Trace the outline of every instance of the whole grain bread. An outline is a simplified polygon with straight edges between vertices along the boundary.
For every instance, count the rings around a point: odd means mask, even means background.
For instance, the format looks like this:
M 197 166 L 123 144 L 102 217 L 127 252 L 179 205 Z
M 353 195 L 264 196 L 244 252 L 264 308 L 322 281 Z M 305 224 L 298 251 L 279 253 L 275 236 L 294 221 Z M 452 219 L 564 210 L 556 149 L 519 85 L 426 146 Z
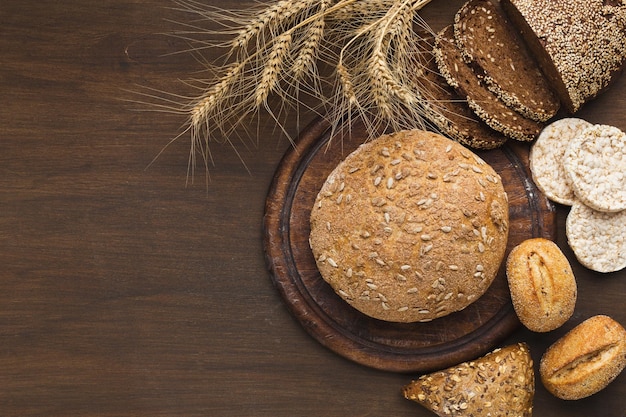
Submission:
M 458 95 L 440 74 L 433 52 L 434 36 L 427 33 L 420 33 L 421 44 L 418 53 L 422 67 L 417 75 L 423 88 L 423 95 L 429 99 L 423 102 L 428 111 L 428 117 L 441 133 L 473 149 L 493 149 L 502 146 L 508 138 L 486 125 L 469 107 L 466 100 Z
M 528 347 L 524 342 L 497 349 L 478 359 L 451 367 L 447 369 L 422 376 L 404 387 L 403 394 L 405 398 L 416 402 L 441 417 L 455 416 L 460 417 L 483 416 L 514 417 L 531 417 L 535 390 L 535 379 L 532 360 Z
M 510 138 L 522 141 L 531 141 L 537 137 L 543 127 L 541 123 L 528 119 L 507 106 L 480 81 L 475 72 L 463 59 L 455 40 L 452 26 L 448 26 L 437 34 L 434 51 L 439 70 L 450 86 L 456 89 L 460 96 L 465 97 L 470 107 L 478 117 L 482 119 L 488 126 Z
M 510 23 L 498 5 L 490 0 L 469 0 L 456 13 L 453 27 L 455 39 L 464 59 L 471 66 L 487 88 L 495 94 L 507 105 L 526 117 L 538 121 L 545 122 L 556 114 L 561 105 L 535 61 L 517 32 L 511 29 Z
M 429 321 L 463 309 L 478 299 L 490 286 L 503 260 L 508 236 L 508 201 L 499 175 L 485 162 L 461 144 L 437 134 L 420 130 L 410 130 L 382 136 L 362 145 L 348 156 L 328 176 L 315 201 L 310 218 L 310 245 L 322 278 L 329 283 L 338 295 L 363 314 L 381 320 L 397 322 Z
M 596 0 L 502 0 L 502 5 L 509 17 L 522 34 L 528 46 L 538 61 L 541 68 L 555 89 L 565 107 L 573 114 L 586 102 L 590 100 L 606 89 L 622 70 L 626 57 L 626 3 L 618 1 Z

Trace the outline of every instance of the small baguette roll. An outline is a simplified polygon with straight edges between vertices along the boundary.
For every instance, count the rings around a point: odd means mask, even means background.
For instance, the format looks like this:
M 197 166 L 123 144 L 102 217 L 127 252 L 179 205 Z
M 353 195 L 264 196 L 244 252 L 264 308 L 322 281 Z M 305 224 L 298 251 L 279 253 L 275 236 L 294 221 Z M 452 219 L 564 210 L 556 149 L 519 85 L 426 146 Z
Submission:
M 563 325 L 573 314 L 577 297 L 577 286 L 574 275 L 568 260 L 556 244 L 548 239 L 540 238 L 534 238 L 526 240 L 514 248 L 510 253 L 507 259 L 506 270 L 512 300 L 515 311 L 523 325 L 533 332 L 545 332 L 553 330 Z
M 603 315 L 598 315 L 588 319 L 577 326 L 556 342 L 545 352 L 540 362 L 540 377 L 547 390 L 557 397 L 566 400 L 575 400 L 587 397 L 600 391 L 612 382 L 622 371 L 626 365 L 626 330 L 618 323 L 610 317 Z

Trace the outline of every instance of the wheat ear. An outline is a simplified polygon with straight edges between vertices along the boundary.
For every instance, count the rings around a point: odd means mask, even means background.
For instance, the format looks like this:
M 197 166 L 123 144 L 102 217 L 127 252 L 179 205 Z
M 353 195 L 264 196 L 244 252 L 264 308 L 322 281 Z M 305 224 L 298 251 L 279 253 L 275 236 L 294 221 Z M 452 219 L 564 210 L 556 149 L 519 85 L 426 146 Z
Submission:
M 202 152 L 206 166 L 211 159 L 209 144 L 218 137 L 235 149 L 232 137 L 254 133 L 249 121 L 251 116 L 273 120 L 286 137 L 292 138 L 283 125 L 289 111 L 304 108 L 325 114 L 334 130 L 341 125 L 351 125 L 352 114 L 365 120 L 370 135 L 379 132 L 382 124 L 394 128 L 419 126 L 425 116 L 420 85 L 414 79 L 420 63 L 414 56 L 416 49 L 416 34 L 413 30 L 417 12 L 432 0 L 281 0 L 259 8 L 236 11 L 224 11 L 218 7 L 206 6 L 196 0 L 175 0 L 182 10 L 195 14 L 201 18 L 186 25 L 178 35 L 189 41 L 195 53 L 210 47 L 224 47 L 224 67 L 199 96 L 180 108 L 188 113 L 192 145 L 189 164 L 195 163 L 197 152 Z M 219 43 L 193 38 L 202 34 L 200 23 L 209 19 L 225 30 L 207 30 L 206 35 L 218 35 L 218 39 L 230 38 Z M 300 101 L 300 90 L 319 102 L 319 107 L 310 106 Z M 325 63 L 335 70 L 329 74 L 321 73 Z M 270 100 L 270 95 L 278 98 L 277 107 Z M 209 70 L 213 66 L 199 57 Z M 171 103 L 161 106 L 166 109 Z

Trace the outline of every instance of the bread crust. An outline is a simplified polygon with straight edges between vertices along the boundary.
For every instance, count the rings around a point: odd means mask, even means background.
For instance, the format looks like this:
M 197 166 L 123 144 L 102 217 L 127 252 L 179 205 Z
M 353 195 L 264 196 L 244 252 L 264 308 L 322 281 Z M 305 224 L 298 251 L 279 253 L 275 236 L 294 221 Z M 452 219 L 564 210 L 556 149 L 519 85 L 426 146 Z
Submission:
M 519 37 L 497 4 L 489 0 L 470 0 L 455 14 L 454 29 L 454 37 L 464 59 L 474 70 L 483 83 L 507 105 L 527 118 L 541 122 L 545 122 L 554 116 L 559 108 L 560 104 L 524 43 Z
M 507 141 L 507 137 L 486 125 L 470 108 L 466 100 L 460 97 L 440 74 L 432 49 L 434 38 L 430 33 L 419 34 L 421 38 L 428 41 L 423 41 L 423 49 L 418 53 L 425 68 L 420 75 L 424 79 L 423 86 L 429 99 L 423 103 L 428 110 L 428 117 L 443 134 L 473 149 L 492 149 L 500 147 Z
M 525 343 L 519 343 L 495 350 L 473 361 L 463 363 L 447 369 L 423 376 L 404 387 L 403 394 L 405 398 L 418 403 L 441 417 L 454 416 L 491 416 L 514 417 L 531 417 L 535 390 L 535 379 L 532 360 L 528 347 Z
M 510 138 L 521 141 L 531 141 L 535 139 L 543 128 L 543 124 L 526 118 L 509 107 L 483 85 L 474 71 L 463 59 L 460 51 L 455 42 L 452 26 L 447 26 L 437 34 L 434 52 L 439 70 L 450 86 L 454 88 L 461 97 L 465 97 L 469 106 L 476 115 L 490 127 Z
M 322 278 L 331 285 L 337 294 L 362 313 L 381 320 L 397 322 L 429 321 L 463 309 L 476 300 L 486 291 L 495 277 L 503 259 L 508 237 L 508 201 L 500 177 L 489 165 L 468 149 L 456 142 L 431 132 L 412 130 L 382 136 L 361 146 L 338 165 L 328 177 L 316 198 L 311 214 L 310 245 Z
M 544 0 L 502 0 L 502 6 L 515 25 L 521 32 L 527 44 L 537 59 L 544 73 L 555 88 L 564 106 L 571 113 L 578 111 L 582 105 L 595 97 L 607 88 L 622 71 L 626 56 L 626 4 L 599 0 L 582 0 L 566 1 Z
M 515 311 L 523 325 L 534 332 L 545 332 L 553 330 L 563 325 L 573 314 L 577 297 L 577 287 L 575 278 L 569 262 L 558 246 L 553 242 L 544 238 L 532 238 L 524 241 L 512 249 L 507 258 L 506 271 L 513 304 Z
M 626 330 L 617 322 L 608 316 L 604 315 L 598 315 L 585 320 L 548 348 L 540 362 L 540 374 L 542 382 L 548 391 L 557 397 L 567 400 L 575 400 L 587 397 L 600 391 L 610 384 L 622 371 L 626 365 Z

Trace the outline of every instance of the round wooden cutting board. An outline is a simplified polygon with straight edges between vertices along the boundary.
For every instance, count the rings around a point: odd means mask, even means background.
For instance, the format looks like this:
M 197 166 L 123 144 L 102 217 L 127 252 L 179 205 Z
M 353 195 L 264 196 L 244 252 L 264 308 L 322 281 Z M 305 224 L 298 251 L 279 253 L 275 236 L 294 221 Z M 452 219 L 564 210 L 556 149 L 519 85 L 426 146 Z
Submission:
M 304 130 L 297 141 L 297 146 L 286 153 L 278 168 L 266 200 L 264 224 L 264 243 L 267 263 L 274 283 L 292 314 L 310 334 L 322 344 L 338 354 L 363 365 L 382 370 L 397 372 L 426 372 L 447 367 L 479 357 L 493 348 L 516 329 L 519 323 L 512 306 L 503 266 L 487 293 L 464 310 L 427 323 L 390 323 L 371 318 L 357 311 L 339 297 L 319 274 L 308 241 L 310 229 L 309 222 L 310 211 L 318 192 L 328 175 L 340 161 L 364 141 L 367 136 L 363 126 L 353 126 L 349 135 L 331 139 L 327 124 L 319 119 Z M 510 226 L 507 253 L 516 245 L 528 238 L 540 236 L 555 240 L 555 208 L 535 186 L 528 170 L 528 147 L 521 144 L 511 144 L 497 150 L 476 152 L 500 174 L 510 202 Z

